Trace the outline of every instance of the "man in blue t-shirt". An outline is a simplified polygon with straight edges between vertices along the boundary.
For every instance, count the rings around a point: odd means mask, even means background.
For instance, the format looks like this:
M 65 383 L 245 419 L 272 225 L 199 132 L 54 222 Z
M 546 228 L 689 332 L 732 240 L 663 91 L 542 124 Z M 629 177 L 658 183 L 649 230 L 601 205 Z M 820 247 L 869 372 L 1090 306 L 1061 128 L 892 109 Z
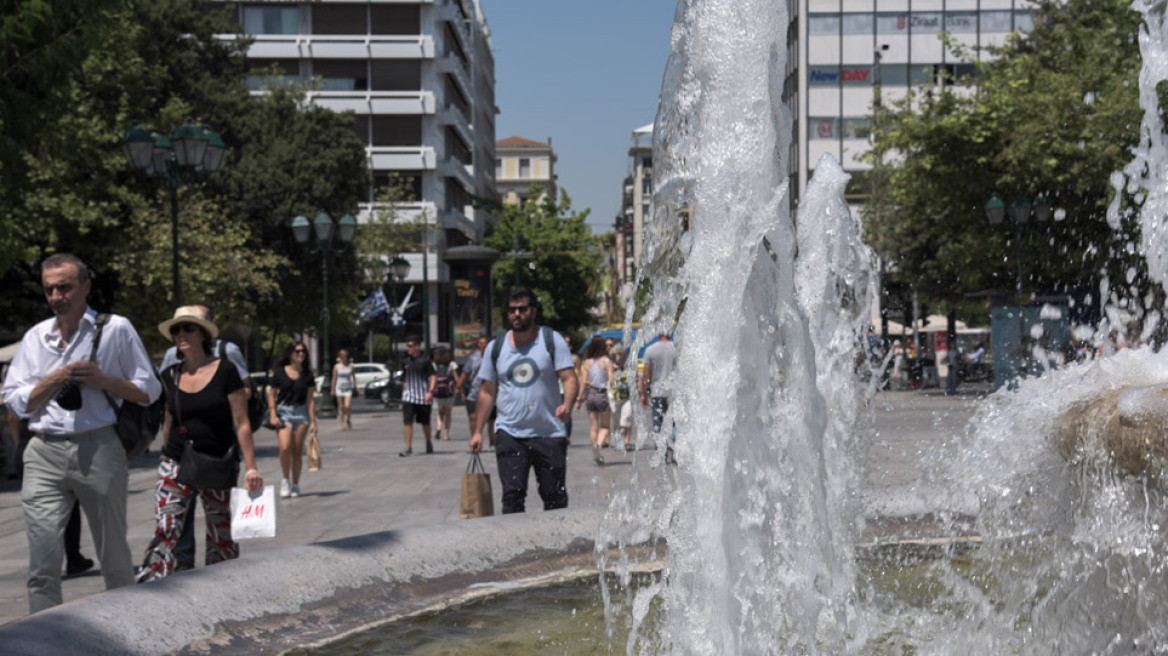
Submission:
M 569 348 L 561 335 L 538 325 L 536 298 L 530 290 L 518 286 L 509 295 L 507 314 L 512 330 L 487 347 L 478 376 L 481 381 L 469 450 L 477 454 L 482 446 L 482 430 L 493 408 L 497 407 L 495 442 L 498 471 L 503 491 L 502 510 L 504 514 L 524 512 L 529 472 L 534 468 L 540 496 L 547 510 L 567 507 L 566 476 L 566 452 L 568 444 L 565 422 L 570 418 L 571 400 L 575 399 L 578 385 Z M 563 381 L 564 393 L 560 392 L 559 381 Z

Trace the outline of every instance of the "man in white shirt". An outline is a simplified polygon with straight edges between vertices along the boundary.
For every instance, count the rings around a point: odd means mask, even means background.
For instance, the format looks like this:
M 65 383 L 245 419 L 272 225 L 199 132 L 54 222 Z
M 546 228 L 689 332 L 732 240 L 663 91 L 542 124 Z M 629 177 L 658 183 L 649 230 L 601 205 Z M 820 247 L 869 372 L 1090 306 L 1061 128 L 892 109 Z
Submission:
M 29 544 L 30 571 L 28 585 L 30 614 L 61 603 L 62 536 L 75 500 L 79 500 L 88 519 L 107 589 L 128 585 L 134 581 L 131 555 L 126 536 L 127 466 L 124 449 L 117 434 L 114 402 L 151 403 L 162 391 L 140 337 L 126 318 L 112 315 L 102 330 L 99 351 L 91 361 L 97 313 L 86 305 L 90 284 L 87 266 L 73 255 L 55 254 L 42 262 L 41 273 L 46 298 L 55 317 L 41 322 L 26 333 L 0 393 L 9 409 L 29 421 L 33 436 L 26 447 L 22 502 Z

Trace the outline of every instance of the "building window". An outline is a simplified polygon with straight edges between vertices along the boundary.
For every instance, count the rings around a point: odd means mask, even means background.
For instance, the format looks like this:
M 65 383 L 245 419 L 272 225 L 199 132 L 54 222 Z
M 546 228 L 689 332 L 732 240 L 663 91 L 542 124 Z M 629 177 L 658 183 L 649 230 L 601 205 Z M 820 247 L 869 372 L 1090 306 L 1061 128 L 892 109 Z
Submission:
M 373 173 L 374 191 L 376 199 L 382 199 L 389 195 L 393 195 L 401 202 L 415 202 L 423 198 L 422 191 L 422 171 L 381 171 Z M 398 190 L 397 194 L 390 194 L 391 185 L 395 185 Z
M 863 13 L 859 14 L 843 14 L 842 19 L 842 34 L 865 35 L 869 35 L 873 34 L 874 28 L 874 15 L 870 13 Z
M 937 12 L 918 12 L 910 14 L 912 33 L 918 35 L 936 33 L 942 31 L 942 15 Z
M 1035 15 L 1028 11 L 1014 11 L 1014 30 L 1020 32 L 1029 32 L 1033 30 L 1035 22 Z
M 367 35 L 367 4 L 332 4 L 314 3 L 311 10 L 312 14 L 312 34 L 317 35 Z
M 350 91 L 368 91 L 367 64 L 366 60 L 313 60 L 312 64 L 314 76 L 321 78 L 321 91 L 345 92 Z
M 468 147 L 453 128 L 447 127 L 445 135 L 445 147 L 447 159 L 454 159 L 466 165 L 472 164 L 472 157 L 471 152 Z
M 834 117 L 812 117 L 809 119 L 810 125 L 810 140 L 833 140 L 839 138 L 838 123 L 838 119 Z
M 981 31 L 989 33 L 1007 33 L 1011 31 L 1012 27 L 1012 13 L 1009 11 L 984 11 L 980 13 Z
M 907 33 L 908 19 L 908 15 L 901 13 L 880 13 L 876 15 L 876 29 L 878 34 L 903 34 Z
M 519 169 L 518 178 L 532 178 L 531 164 L 531 160 L 528 158 L 519 158 Z
M 375 3 L 370 5 L 371 33 L 378 35 L 416 35 L 421 33 L 420 23 L 419 4 L 400 5 L 396 4 L 383 4 Z
M 503 174 L 503 170 L 504 164 L 503 159 L 497 158 L 495 161 L 495 175 L 496 179 L 502 178 Z
M 384 147 L 407 146 L 422 146 L 422 120 L 420 116 L 398 115 L 375 115 L 371 117 L 372 135 L 372 145 Z
M 452 178 L 445 178 L 446 198 L 446 209 L 460 212 L 464 212 L 465 207 L 472 204 L 471 197 L 462 187 L 457 181 Z
M 947 12 L 945 16 L 945 29 L 952 33 L 977 33 L 977 12 Z
M 250 71 L 244 82 L 250 91 L 260 91 L 271 87 L 299 83 L 299 60 L 272 60 L 250 59 L 248 63 Z
M 243 6 L 243 28 L 245 33 L 252 35 L 294 35 L 299 33 L 299 9 L 295 6 Z
M 839 129 L 841 137 L 845 139 L 865 139 L 869 137 L 871 129 L 872 123 L 870 118 L 842 118 L 839 123 Z
M 838 35 L 840 30 L 840 14 L 810 14 L 808 17 L 808 33 L 814 35 Z
M 904 64 L 881 64 L 880 69 L 880 82 L 882 86 L 908 86 L 908 66 Z
M 353 115 L 353 128 L 354 132 L 364 145 L 368 146 L 370 143 L 370 137 L 369 133 L 370 119 L 369 115 Z
M 373 59 L 371 65 L 372 91 L 421 91 L 421 60 L 397 59 Z

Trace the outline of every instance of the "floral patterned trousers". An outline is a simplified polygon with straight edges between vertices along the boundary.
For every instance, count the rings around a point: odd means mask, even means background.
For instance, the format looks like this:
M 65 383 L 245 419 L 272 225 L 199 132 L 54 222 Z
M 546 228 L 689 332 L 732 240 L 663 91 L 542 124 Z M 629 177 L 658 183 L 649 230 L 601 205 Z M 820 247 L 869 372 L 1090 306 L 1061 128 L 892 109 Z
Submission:
M 239 545 L 231 539 L 230 520 L 230 489 L 214 490 L 196 490 L 175 480 L 180 464 L 162 455 L 159 467 L 159 477 L 155 488 L 156 506 L 156 532 L 146 550 L 144 562 L 136 577 L 139 583 L 164 577 L 173 572 L 176 564 L 175 548 L 181 535 L 186 515 L 192 508 L 195 494 L 202 498 L 206 525 L 205 563 L 208 565 L 239 557 Z

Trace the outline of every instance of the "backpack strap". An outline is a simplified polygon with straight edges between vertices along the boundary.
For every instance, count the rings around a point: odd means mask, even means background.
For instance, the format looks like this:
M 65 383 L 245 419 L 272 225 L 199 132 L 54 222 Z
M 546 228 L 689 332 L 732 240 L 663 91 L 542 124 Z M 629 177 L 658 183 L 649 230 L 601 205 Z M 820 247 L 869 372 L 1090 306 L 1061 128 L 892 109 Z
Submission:
M 554 369 L 555 365 L 554 353 L 555 349 L 553 340 L 555 333 L 551 327 L 542 324 L 541 329 L 541 334 Z M 504 341 L 512 333 L 509 331 L 500 337 L 495 339 L 492 345 L 491 354 L 491 362 L 498 378 L 497 362 L 503 346 Z
M 91 354 L 89 360 L 95 363 L 104 326 L 109 323 L 110 314 L 106 313 L 99 313 L 95 320 L 95 334 L 93 340 Z

